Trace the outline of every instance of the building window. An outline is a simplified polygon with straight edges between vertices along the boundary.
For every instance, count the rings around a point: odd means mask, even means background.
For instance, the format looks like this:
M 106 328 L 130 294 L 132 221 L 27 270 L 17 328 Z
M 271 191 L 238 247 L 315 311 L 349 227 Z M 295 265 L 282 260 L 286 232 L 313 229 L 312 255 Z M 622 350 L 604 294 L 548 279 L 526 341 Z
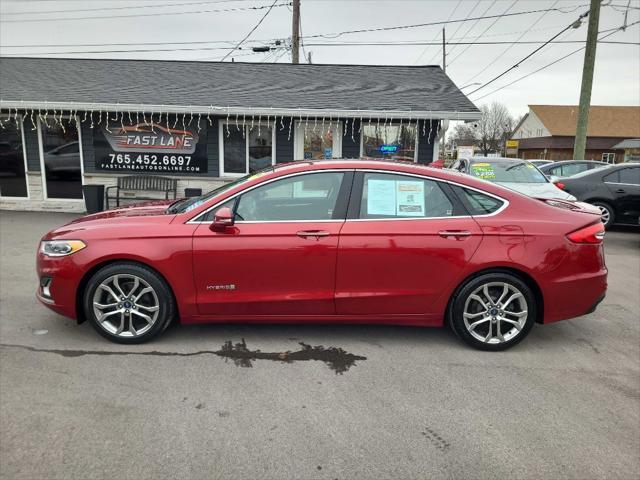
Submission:
M 234 123 L 220 122 L 220 141 L 221 175 L 232 176 L 239 176 L 262 169 L 275 163 L 275 130 L 272 125 L 264 123 L 244 126 Z
M 4 115 L 0 120 L 2 127 L 0 127 L 0 196 L 5 197 L 9 197 L 28 198 L 28 193 L 24 146 L 22 117 L 12 118 Z
M 295 139 L 295 147 L 294 158 L 297 160 L 314 160 L 336 158 L 341 158 L 342 154 L 342 137 L 341 132 L 342 130 L 340 122 L 322 122 L 315 119 L 312 120 L 296 122 Z
M 46 199 L 83 199 L 82 188 L 82 157 L 80 145 L 80 136 L 78 131 L 76 118 L 64 117 L 56 122 L 50 118 L 44 123 L 39 121 L 39 127 L 41 155 L 41 168 L 43 173 L 44 193 Z
M 364 124 L 362 128 L 361 151 L 361 156 L 373 158 L 382 158 L 396 160 L 413 161 L 417 161 L 417 133 L 415 125 L 385 125 Z
M 602 161 L 609 163 L 615 163 L 615 153 L 603 153 L 602 156 Z

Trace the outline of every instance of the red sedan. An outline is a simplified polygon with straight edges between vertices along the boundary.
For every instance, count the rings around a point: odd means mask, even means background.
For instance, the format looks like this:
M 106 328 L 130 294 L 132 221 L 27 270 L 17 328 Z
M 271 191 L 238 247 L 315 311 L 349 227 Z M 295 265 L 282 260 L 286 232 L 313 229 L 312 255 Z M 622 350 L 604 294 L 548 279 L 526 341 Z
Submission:
M 123 208 L 82 217 L 43 236 L 37 257 L 39 301 L 62 315 L 90 322 L 105 338 L 122 343 L 141 343 L 161 334 L 174 319 L 186 323 L 227 322 L 321 322 L 440 326 L 446 323 L 468 344 L 486 350 L 502 350 L 520 342 L 536 323 L 549 323 L 590 313 L 605 296 L 607 271 L 603 251 L 604 230 L 598 210 L 586 204 L 530 198 L 501 186 L 455 172 L 406 163 L 354 160 L 299 162 L 276 166 L 226 185 L 201 197 Z

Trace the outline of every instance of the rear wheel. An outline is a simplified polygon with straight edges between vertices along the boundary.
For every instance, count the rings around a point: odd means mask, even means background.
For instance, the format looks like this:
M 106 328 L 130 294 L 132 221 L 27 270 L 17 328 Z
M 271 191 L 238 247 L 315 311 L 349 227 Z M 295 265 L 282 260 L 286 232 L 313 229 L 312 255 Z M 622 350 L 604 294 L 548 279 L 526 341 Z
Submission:
M 102 268 L 90 279 L 85 290 L 83 299 L 85 315 L 95 329 L 102 335 L 113 342 L 131 344 L 146 342 L 164 331 L 173 318 L 175 310 L 172 295 L 167 284 L 156 272 L 139 264 L 127 263 L 115 263 Z
M 482 350 L 496 351 L 508 349 L 520 342 L 530 332 L 536 317 L 536 303 L 534 295 L 530 288 L 519 278 L 509 273 L 487 273 L 471 279 L 459 289 L 452 301 L 449 313 L 449 321 L 454 332 L 469 345 Z
M 610 227 L 613 223 L 615 219 L 614 209 L 608 204 L 604 202 L 593 202 L 592 204 L 600 210 L 601 214 L 601 220 L 605 227 L 606 228 Z

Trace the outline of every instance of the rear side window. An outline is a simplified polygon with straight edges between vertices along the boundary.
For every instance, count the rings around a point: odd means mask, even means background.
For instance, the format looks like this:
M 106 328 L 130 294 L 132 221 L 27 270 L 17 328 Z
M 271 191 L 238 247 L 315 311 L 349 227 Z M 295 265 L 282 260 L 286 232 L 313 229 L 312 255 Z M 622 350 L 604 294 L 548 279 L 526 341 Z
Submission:
M 640 168 L 634 168 L 626 168 L 619 171 L 620 177 L 620 183 L 635 185 L 640 185 Z
M 469 210 L 471 215 L 485 215 L 493 213 L 500 209 L 504 203 L 503 201 L 481 193 L 477 191 L 464 188 L 458 188 L 455 190 L 462 195 L 464 202 Z
M 414 177 L 393 174 L 365 173 L 364 176 L 362 196 L 360 206 L 359 219 L 406 218 L 423 218 L 444 217 L 453 216 L 453 204 L 436 181 Z

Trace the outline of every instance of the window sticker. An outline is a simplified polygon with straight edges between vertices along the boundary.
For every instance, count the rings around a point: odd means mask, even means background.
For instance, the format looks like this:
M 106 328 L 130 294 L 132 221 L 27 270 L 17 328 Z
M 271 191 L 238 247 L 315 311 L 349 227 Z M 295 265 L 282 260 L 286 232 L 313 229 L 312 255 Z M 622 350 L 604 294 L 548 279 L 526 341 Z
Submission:
M 396 181 L 396 206 L 397 210 L 396 214 L 399 216 L 424 216 L 425 212 L 425 206 L 424 183 L 421 181 Z
M 385 215 L 392 216 L 396 214 L 396 180 L 385 180 L 367 179 L 367 213 L 370 215 Z
M 496 177 L 495 173 L 491 165 L 487 163 L 476 163 L 471 165 L 471 169 L 474 176 L 483 179 L 495 179 Z

